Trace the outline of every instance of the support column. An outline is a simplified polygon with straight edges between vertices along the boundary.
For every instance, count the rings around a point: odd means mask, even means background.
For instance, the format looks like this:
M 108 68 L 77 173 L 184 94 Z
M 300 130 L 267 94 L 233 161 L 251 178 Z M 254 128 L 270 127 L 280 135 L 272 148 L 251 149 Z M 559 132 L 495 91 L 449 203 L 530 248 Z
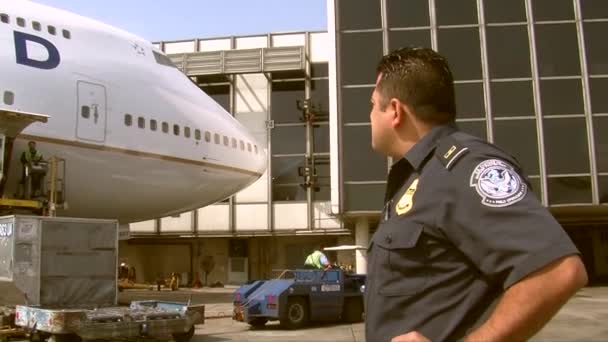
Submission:
M 355 244 L 363 247 L 367 248 L 369 241 L 369 223 L 367 218 L 360 218 L 356 220 L 355 231 Z M 366 250 L 356 250 L 355 254 L 356 264 L 356 273 L 361 274 L 367 274 L 367 261 Z

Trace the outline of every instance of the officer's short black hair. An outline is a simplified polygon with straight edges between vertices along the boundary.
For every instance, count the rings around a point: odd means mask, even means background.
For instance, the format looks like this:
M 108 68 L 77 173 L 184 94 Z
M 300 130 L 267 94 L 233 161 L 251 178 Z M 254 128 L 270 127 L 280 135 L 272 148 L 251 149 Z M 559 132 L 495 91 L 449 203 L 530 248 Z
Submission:
M 411 107 L 417 118 L 427 123 L 440 124 L 455 121 L 456 111 L 453 77 L 446 59 L 430 48 L 413 47 L 406 47 L 397 49 L 383 57 L 378 64 L 376 70 L 377 74 L 382 76 L 376 88 L 380 94 L 380 108 L 384 111 L 391 98 L 396 98 Z

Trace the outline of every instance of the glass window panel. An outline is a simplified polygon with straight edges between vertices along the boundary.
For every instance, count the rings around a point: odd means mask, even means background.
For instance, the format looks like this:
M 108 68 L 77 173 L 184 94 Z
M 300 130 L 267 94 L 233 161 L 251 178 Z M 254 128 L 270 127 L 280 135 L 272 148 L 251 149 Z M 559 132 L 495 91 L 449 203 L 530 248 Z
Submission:
M 476 0 L 459 0 L 457 6 L 453 0 L 435 0 L 436 13 L 438 25 L 449 25 L 472 24 L 478 24 L 477 7 Z
M 572 0 L 531 0 L 532 6 L 534 21 L 562 20 L 574 20 L 574 9 Z
M 455 91 L 457 111 L 457 118 L 485 118 L 485 111 L 483 89 L 483 83 L 461 83 L 459 84 L 455 84 Z
M 393 31 L 389 31 L 389 50 L 392 51 L 399 48 L 409 46 L 414 46 L 431 47 L 431 37 L 430 30 L 413 30 Z
M 311 88 L 310 97 L 315 107 L 318 112 L 318 116 L 319 115 L 329 116 L 329 89 L 328 80 L 315 80 L 311 82 Z M 329 118 L 325 118 L 321 121 L 327 121 Z
M 384 181 L 387 175 L 387 161 L 385 157 L 371 149 L 371 126 L 345 126 L 342 131 L 343 137 L 343 142 L 342 146 L 343 150 L 343 175 L 345 181 Z
M 275 123 L 299 123 L 303 113 L 297 108 L 297 100 L 304 100 L 305 96 L 304 90 L 305 85 L 303 81 L 297 81 L 295 82 L 272 82 L 271 105 L 271 116 Z
M 204 86 L 200 88 L 214 100 L 222 106 L 226 111 L 230 112 L 230 85 L 211 85 L 209 86 Z
M 430 21 L 428 0 L 410 0 L 406 1 L 402 0 L 387 0 L 387 5 L 388 27 L 407 27 L 426 26 L 430 26 Z
M 530 55 L 527 28 L 526 26 L 501 26 L 497 27 L 487 27 L 488 59 L 490 78 L 504 78 L 527 77 L 531 77 Z
M 305 158 L 304 156 L 298 156 L 296 157 L 272 157 L 272 180 L 273 184 L 291 184 L 303 182 L 303 178 L 298 175 L 298 168 L 304 166 Z
M 340 43 L 341 47 L 339 51 L 340 57 L 338 64 L 342 84 L 375 84 L 376 76 L 375 69 L 383 54 L 383 47 L 382 32 L 361 32 L 359 33 L 345 33 L 340 35 Z
M 608 172 L 608 117 L 597 117 L 593 117 L 594 138 L 595 142 L 596 161 L 598 172 Z
M 549 174 L 589 173 L 589 155 L 587 143 L 586 123 L 584 118 L 565 118 L 563 119 L 544 119 L 543 123 L 545 140 L 545 153 L 547 172 Z
M 558 178 L 547 178 L 548 194 L 549 205 L 559 204 L 578 203 L 591 203 L 592 199 L 591 194 L 591 181 L 590 177 L 562 177 Z
M 344 184 L 343 202 L 345 211 L 381 211 L 385 204 L 383 203 L 386 184 Z
M 329 153 L 329 125 L 315 125 L 313 133 L 314 135 L 314 152 L 319 153 Z
M 157 129 L 157 121 L 153 119 L 151 119 L 150 122 L 150 128 L 152 131 L 156 131 Z
M 489 23 L 522 22 L 527 20 L 526 15 L 525 0 L 509 0 L 508 4 L 503 0 L 484 0 L 483 3 L 486 23 Z
M 535 25 L 535 37 L 538 56 L 538 64 L 540 76 L 566 76 L 581 75 L 578 44 L 576 28 L 575 24 L 567 24 L 551 24 Z
M 589 80 L 590 85 L 591 105 L 592 109 L 592 113 L 608 113 L 608 96 L 606 96 L 608 93 L 608 78 L 604 78 L 596 79 L 598 78 L 593 78 Z
M 305 126 L 276 126 L 271 130 L 272 148 L 272 154 L 290 154 L 305 153 L 306 141 L 306 135 Z
M 574 114 L 584 114 L 583 97 L 581 79 L 565 79 L 561 80 L 541 80 L 540 84 L 541 102 L 543 115 Z
M 492 112 L 495 117 L 520 116 L 534 116 L 535 112 L 534 103 L 532 83 L 531 81 L 519 81 L 515 82 L 491 82 L 491 100 Z
M 608 176 L 600 176 L 599 179 L 599 199 L 600 203 L 608 203 Z
M 542 201 L 540 178 L 529 178 L 528 180 L 532 188 L 532 192 L 535 194 L 536 198 L 540 201 Z
M 462 122 L 457 122 L 457 127 L 461 130 L 469 134 L 473 135 L 487 141 L 487 134 L 486 121 L 485 121 Z
M 328 77 L 328 63 L 311 63 L 311 77 Z
M 462 80 L 481 79 L 481 64 L 480 45 L 479 32 L 478 28 L 452 28 L 450 29 L 440 29 L 438 32 L 438 40 L 439 52 L 447 59 L 455 80 Z
M 306 201 L 307 198 L 306 191 L 304 188 L 298 185 L 272 185 L 272 192 L 273 196 L 272 197 L 273 201 Z
M 581 3 L 582 15 L 584 19 L 597 19 L 602 18 L 600 19 L 608 18 L 608 3 L 604 0 L 582 0 Z
M 369 117 L 371 109 L 371 104 L 370 100 L 374 87 L 365 87 L 363 88 L 342 88 L 342 99 L 341 108 L 342 122 L 347 123 L 369 123 Z
M 608 74 L 608 50 L 606 47 L 606 32 L 608 32 L 608 22 L 594 22 L 590 23 L 584 23 L 583 26 L 585 43 L 586 55 L 588 66 L 588 72 L 591 74 Z M 605 3 L 607 8 L 608 7 L 608 3 Z
M 537 136 L 536 119 L 531 120 L 498 120 L 494 121 L 494 142 L 501 148 L 515 157 L 521 165 L 526 175 L 539 175 L 539 161 Z
M 355 6 L 351 0 L 338 0 L 337 7 L 337 12 L 336 14 L 339 19 L 340 30 L 371 29 L 381 27 L 380 1 L 376 0 L 368 1 L 358 1 Z
M 138 120 L 138 127 L 143 129 L 144 127 L 145 129 L 145 125 L 146 119 L 142 117 L 139 117 Z

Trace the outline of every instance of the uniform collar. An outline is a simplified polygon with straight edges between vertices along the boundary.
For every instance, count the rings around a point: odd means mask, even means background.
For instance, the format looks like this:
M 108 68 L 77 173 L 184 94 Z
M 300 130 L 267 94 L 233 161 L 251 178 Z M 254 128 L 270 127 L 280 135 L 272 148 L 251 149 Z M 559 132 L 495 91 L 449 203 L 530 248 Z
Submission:
M 454 123 L 449 123 L 447 124 L 439 125 L 434 127 L 424 136 L 405 154 L 404 159 L 408 161 L 411 166 L 418 172 L 422 164 L 427 157 L 434 149 L 440 139 L 452 133 L 457 130 Z

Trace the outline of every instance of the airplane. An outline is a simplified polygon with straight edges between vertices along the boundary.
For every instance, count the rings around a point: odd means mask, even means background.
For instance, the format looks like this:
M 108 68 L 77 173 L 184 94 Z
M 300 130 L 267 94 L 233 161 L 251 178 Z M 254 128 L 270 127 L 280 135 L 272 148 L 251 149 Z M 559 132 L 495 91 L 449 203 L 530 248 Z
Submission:
M 3 0 L 0 12 L 0 126 L 9 127 L 16 116 L 37 117 L 11 140 L 7 135 L 2 188 L 2 197 L 11 197 L 18 193 L 18 184 L 22 176 L 21 152 L 26 150 L 28 142 L 33 140 L 44 157 L 57 156 L 65 161 L 65 208 L 56 210 L 58 216 L 117 219 L 121 224 L 174 215 L 221 201 L 250 185 L 262 176 L 266 169 L 266 150 L 249 131 L 178 69 L 165 54 L 148 41 L 122 30 L 70 12 L 29 1 Z

